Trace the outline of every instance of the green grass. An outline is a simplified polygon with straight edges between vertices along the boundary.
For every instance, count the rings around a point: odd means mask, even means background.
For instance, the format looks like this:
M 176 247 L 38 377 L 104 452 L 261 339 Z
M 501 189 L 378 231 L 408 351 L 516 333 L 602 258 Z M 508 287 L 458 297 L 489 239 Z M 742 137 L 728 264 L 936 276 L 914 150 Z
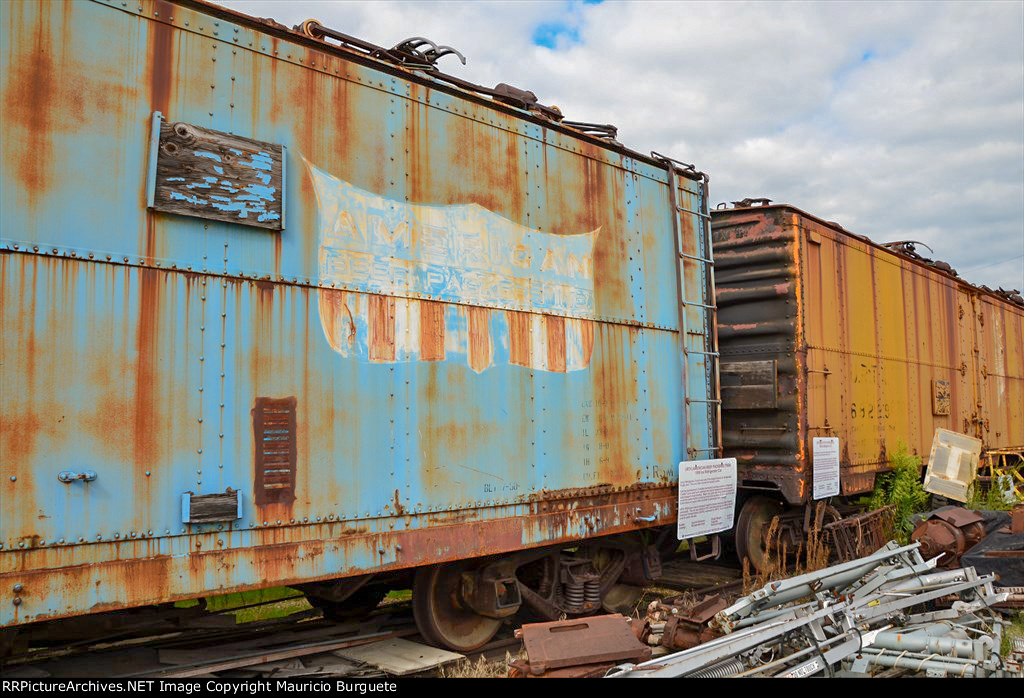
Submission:
M 1018 612 L 1011 620 L 1012 625 L 1004 628 L 1000 655 L 1006 657 L 1009 654 L 1012 640 L 1016 638 L 1024 638 L 1024 612 Z
M 410 601 L 412 598 L 412 591 L 407 589 L 405 590 L 390 590 L 381 603 L 382 606 Z
M 968 500 L 965 506 L 971 509 L 992 510 L 1001 510 L 1008 511 L 1019 503 L 1013 495 L 1005 491 L 998 480 L 993 480 L 990 487 L 982 493 L 977 481 L 971 485 L 968 495 Z
M 227 594 L 205 598 L 206 609 L 211 612 L 229 612 L 235 616 L 237 624 L 283 617 L 312 608 L 301 592 L 287 587 L 277 587 L 260 590 Z M 175 603 L 175 607 L 184 608 L 199 605 L 200 599 Z M 252 604 L 264 604 L 232 612 L 231 609 L 254 605 Z
M 877 476 L 875 488 L 869 502 L 870 509 L 874 510 L 890 504 L 895 505 L 893 522 L 894 534 L 900 543 L 906 544 L 914 527 L 912 521 L 913 515 L 926 509 L 928 502 L 928 495 L 923 488 L 921 478 L 921 463 L 919 458 L 909 454 L 903 445 L 890 458 L 891 471 Z

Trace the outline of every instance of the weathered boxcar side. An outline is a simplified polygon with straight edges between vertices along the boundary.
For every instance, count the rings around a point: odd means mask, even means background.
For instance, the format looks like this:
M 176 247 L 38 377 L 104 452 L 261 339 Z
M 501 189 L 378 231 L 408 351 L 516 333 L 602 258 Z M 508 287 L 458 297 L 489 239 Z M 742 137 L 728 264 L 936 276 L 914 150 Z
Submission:
M 455 86 L 424 71 L 192 0 L 49 2 L 0 2 L 0 168 L 0 309 L 2 313 L 0 581 L 16 601 L 0 605 L 1 626 L 241 590 L 364 575 L 514 551 L 674 523 L 676 463 L 715 452 L 715 394 L 706 177 L 559 124 L 525 103 L 519 108 Z
M 972 285 L 935 267 L 886 248 L 785 204 L 713 210 L 713 233 L 715 250 L 725 453 L 738 459 L 741 487 L 751 494 L 762 492 L 768 496 L 748 497 L 749 508 L 762 511 L 738 516 L 737 543 L 750 553 L 752 529 L 781 507 L 770 502 L 803 505 L 812 498 L 811 441 L 814 437 L 839 437 L 842 495 L 871 491 L 876 474 L 888 468 L 890 454 L 902 445 L 926 461 L 936 427 L 942 427 L 981 438 L 986 449 L 1024 446 L 1024 306 Z

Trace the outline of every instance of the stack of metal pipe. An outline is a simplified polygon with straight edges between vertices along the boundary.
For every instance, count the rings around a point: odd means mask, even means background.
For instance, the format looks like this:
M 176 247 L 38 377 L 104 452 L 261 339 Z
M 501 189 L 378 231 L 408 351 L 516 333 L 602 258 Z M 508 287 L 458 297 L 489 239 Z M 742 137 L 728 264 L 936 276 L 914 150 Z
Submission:
M 1004 625 L 1008 623 L 991 607 L 1005 600 L 1007 595 L 993 590 L 994 575 L 979 576 L 972 567 L 935 571 L 939 558 L 923 560 L 918 542 L 903 547 L 891 541 L 874 554 L 787 579 L 771 582 L 716 614 L 711 624 L 725 635 L 696 647 L 636 664 L 622 664 L 609 671 L 608 677 L 790 677 L 867 675 L 888 667 L 935 676 L 992 677 L 1021 676 L 1018 670 L 1008 668 L 999 653 Z

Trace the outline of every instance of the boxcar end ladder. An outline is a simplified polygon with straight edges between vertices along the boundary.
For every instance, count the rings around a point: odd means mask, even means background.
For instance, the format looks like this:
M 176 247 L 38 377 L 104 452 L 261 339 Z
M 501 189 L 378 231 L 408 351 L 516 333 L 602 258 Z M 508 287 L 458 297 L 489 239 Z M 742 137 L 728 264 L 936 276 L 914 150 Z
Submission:
M 686 416 L 689 421 L 689 407 L 691 403 L 714 405 L 715 421 L 710 440 L 712 445 L 707 448 L 693 448 L 687 445 L 687 455 L 691 457 L 698 453 L 705 452 L 721 457 L 722 453 L 721 397 L 717 327 L 717 306 L 715 297 L 714 266 L 710 222 L 708 180 L 707 176 L 696 171 L 693 165 L 687 164 L 652 151 L 652 157 L 667 166 L 670 203 L 672 207 L 672 223 L 675 236 L 681 341 L 683 356 L 682 366 Z M 706 399 L 691 398 L 687 393 L 689 386 L 689 357 L 692 353 L 710 358 L 710 379 L 711 395 Z M 711 315 L 702 323 L 706 331 L 710 331 L 711 351 L 696 351 L 688 348 L 687 306 L 696 307 Z M 676 169 L 678 165 L 683 171 L 694 175 L 699 179 L 701 188 L 701 211 L 690 210 L 679 204 L 677 197 Z M 680 214 L 696 215 L 699 219 L 705 257 L 685 253 L 680 222 Z M 685 260 L 697 262 L 705 268 L 705 299 L 709 304 L 686 298 Z M 703 345 L 708 349 L 708 337 Z

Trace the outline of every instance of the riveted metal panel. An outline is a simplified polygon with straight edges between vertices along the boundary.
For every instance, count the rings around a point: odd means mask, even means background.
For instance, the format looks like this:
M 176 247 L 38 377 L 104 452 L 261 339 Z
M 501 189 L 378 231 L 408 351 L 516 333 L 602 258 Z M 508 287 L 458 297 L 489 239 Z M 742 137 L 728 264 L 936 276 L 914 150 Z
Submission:
M 714 371 L 701 354 L 691 354 L 684 386 L 668 173 L 657 161 L 439 82 L 198 1 L 0 2 L 0 194 L 2 335 L 0 581 L 23 585 L 22 604 L 0 609 L 2 625 L 244 589 L 401 568 L 672 523 L 675 465 L 691 449 L 707 449 L 716 441 L 707 403 Z M 282 146 L 282 232 L 147 209 L 154 112 L 164 120 Z M 181 495 L 207 496 L 238 489 L 242 519 L 182 524 Z M 677 196 L 694 212 L 707 205 L 700 177 L 681 175 Z M 703 257 L 696 213 L 680 213 L 683 248 Z M 706 313 L 696 312 L 685 344 L 694 350 L 710 346 Z M 711 304 L 697 267 L 685 272 L 691 300 Z M 58 482 L 60 470 L 95 470 L 93 481 Z

